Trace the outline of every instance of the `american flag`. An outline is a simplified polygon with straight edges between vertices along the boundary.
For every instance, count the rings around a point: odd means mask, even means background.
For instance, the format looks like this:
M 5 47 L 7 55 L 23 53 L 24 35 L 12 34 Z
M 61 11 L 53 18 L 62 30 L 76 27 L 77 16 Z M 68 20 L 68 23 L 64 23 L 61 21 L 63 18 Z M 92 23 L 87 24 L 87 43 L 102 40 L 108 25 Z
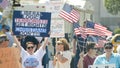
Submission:
M 0 7 L 4 9 L 8 6 L 9 3 L 8 0 L 0 0 Z
M 107 41 L 103 39 L 99 39 L 97 45 L 97 47 L 104 47 L 104 45 Z
M 95 24 L 94 28 L 98 31 L 99 31 L 103 34 L 102 35 L 108 36 L 112 36 L 112 32 L 108 30 L 107 29 L 107 28 L 99 24 Z
M 73 23 L 74 33 L 77 35 L 81 35 L 81 37 L 85 39 L 87 36 L 87 34 L 85 34 L 85 30 L 87 30 L 85 28 L 80 26 L 79 23 Z
M 60 13 L 59 16 L 72 23 L 77 22 L 78 22 L 80 15 L 78 11 L 76 10 L 70 5 L 66 3 L 65 3 L 63 8 Z
M 86 28 L 85 33 L 89 35 L 96 35 L 96 31 L 95 30 L 90 28 Z
M 90 21 L 87 21 L 86 24 L 86 28 L 89 28 L 94 29 L 94 30 L 96 34 L 94 35 L 103 36 L 111 36 L 112 34 L 112 32 L 108 30 L 107 29 L 107 28 L 97 23 L 94 23 Z
M 80 26 L 79 23 L 73 23 L 74 32 L 76 35 L 80 35 L 81 33 L 80 32 L 80 28 L 79 30 Z

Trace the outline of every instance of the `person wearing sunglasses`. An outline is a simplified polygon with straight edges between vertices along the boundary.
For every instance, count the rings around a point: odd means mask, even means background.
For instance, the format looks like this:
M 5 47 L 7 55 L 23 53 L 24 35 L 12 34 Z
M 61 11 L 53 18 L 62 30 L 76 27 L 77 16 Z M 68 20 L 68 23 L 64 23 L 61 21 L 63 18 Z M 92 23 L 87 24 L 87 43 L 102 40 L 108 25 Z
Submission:
M 21 44 L 16 37 L 15 35 L 14 38 L 14 39 L 18 47 L 21 52 L 22 67 L 23 68 L 43 68 L 42 63 L 42 59 L 46 52 L 45 49 L 46 46 L 48 41 L 48 38 L 45 38 L 45 41 L 43 45 L 38 49 L 39 42 L 38 41 L 35 37 L 31 36 L 26 36 L 25 41 L 26 51 L 21 45 Z
M 105 42 L 104 49 L 105 53 L 101 55 L 98 56 L 95 60 L 93 64 L 95 65 L 99 65 L 110 64 L 115 64 L 116 68 L 120 68 L 120 54 L 116 53 L 113 53 L 113 44 L 111 42 L 107 42 L 106 44 Z
M 9 43 L 9 41 L 6 35 L 5 34 L 1 34 L 3 35 L 0 35 L 0 48 L 7 47 L 8 47 Z
M 80 54 L 80 58 L 78 64 L 78 68 L 88 68 L 89 65 L 92 65 L 96 57 L 96 55 L 97 49 L 95 45 L 97 45 L 93 42 L 87 42 L 86 49 L 87 51 L 85 55 L 84 52 L 81 52 Z
M 59 41 L 56 42 L 56 53 L 54 57 L 53 64 L 54 68 L 70 68 L 70 63 L 72 58 L 72 54 L 69 50 L 69 45 L 68 41 L 64 38 L 60 38 Z

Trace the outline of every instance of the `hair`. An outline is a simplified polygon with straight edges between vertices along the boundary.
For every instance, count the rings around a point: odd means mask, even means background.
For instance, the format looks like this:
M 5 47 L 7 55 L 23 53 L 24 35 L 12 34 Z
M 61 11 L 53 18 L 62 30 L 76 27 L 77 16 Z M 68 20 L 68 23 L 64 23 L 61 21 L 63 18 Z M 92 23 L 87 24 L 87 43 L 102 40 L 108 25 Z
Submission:
M 10 27 L 7 25 L 3 24 L 2 27 L 2 29 L 5 29 L 6 31 L 10 31 Z
M 26 36 L 25 39 L 25 46 L 27 46 L 27 43 L 30 42 L 36 46 L 36 50 L 35 51 L 37 50 L 39 42 L 34 36 Z M 26 48 L 25 47 L 25 49 L 26 49 Z
M 87 50 L 87 52 L 91 49 L 95 47 L 95 43 L 93 42 L 87 42 L 86 48 Z
M 109 41 L 105 43 L 104 46 L 104 47 L 108 46 L 108 45 L 113 47 L 113 45 L 111 41 Z
M 69 45 L 68 41 L 64 38 L 60 38 L 59 41 L 61 41 L 64 46 L 64 51 L 69 50 Z

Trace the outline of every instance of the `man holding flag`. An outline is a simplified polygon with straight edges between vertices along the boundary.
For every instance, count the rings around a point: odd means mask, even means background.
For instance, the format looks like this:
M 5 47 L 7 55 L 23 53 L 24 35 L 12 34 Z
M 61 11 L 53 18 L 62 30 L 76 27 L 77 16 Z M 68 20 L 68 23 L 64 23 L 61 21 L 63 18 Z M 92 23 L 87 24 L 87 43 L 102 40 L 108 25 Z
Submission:
M 73 23 L 73 26 L 75 35 L 73 37 L 73 53 L 75 54 L 74 59 L 74 68 L 77 68 L 77 66 L 80 56 L 79 58 L 79 54 L 83 51 L 85 52 L 86 49 L 85 48 L 86 43 L 85 45 L 86 40 L 84 34 L 84 29 L 78 25 L 80 24 L 78 23 Z M 77 44 L 76 45 L 76 43 L 77 43 Z

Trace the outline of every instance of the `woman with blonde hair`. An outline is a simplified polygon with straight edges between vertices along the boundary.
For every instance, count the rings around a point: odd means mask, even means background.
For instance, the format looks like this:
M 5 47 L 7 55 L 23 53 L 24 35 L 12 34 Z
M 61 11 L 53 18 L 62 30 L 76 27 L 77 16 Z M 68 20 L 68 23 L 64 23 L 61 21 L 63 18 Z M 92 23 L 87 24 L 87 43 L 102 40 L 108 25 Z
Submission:
M 69 49 L 69 45 L 68 41 L 64 38 L 60 38 L 59 41 L 56 42 L 56 53 L 54 57 L 54 61 L 53 62 L 54 68 L 70 68 L 70 63 L 72 58 L 72 54 Z

